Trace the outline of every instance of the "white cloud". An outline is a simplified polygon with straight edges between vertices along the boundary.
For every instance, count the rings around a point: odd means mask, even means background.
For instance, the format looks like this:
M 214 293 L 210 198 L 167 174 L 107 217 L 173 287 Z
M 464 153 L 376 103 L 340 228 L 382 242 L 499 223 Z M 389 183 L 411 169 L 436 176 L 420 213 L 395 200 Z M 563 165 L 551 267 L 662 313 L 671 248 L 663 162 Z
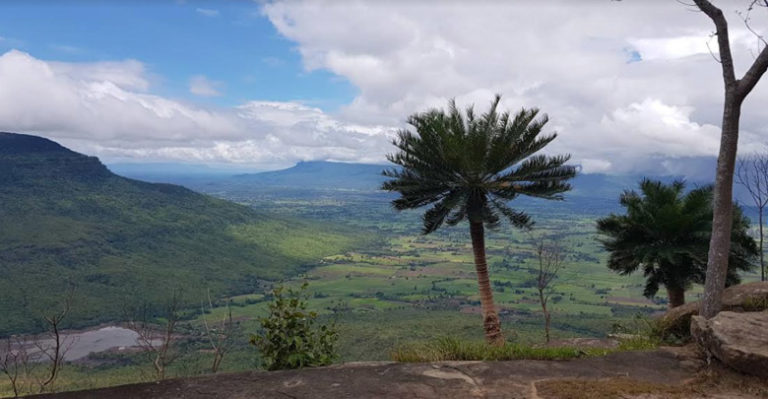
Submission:
M 263 11 L 282 35 L 296 42 L 306 69 L 325 69 L 346 78 L 359 89 L 359 95 L 339 113 L 344 120 L 399 126 L 407 115 L 434 106 L 443 106 L 448 98 L 455 97 L 460 104 L 476 104 L 479 110 L 487 106 L 493 93 L 502 93 L 506 108 L 539 107 L 551 117 L 550 127 L 561 134 L 550 150 L 572 153 L 574 161 L 593 171 L 630 171 L 671 172 L 660 159 L 673 158 L 680 162 L 698 156 L 715 157 L 718 148 L 722 95 L 720 67 L 712 58 L 707 47 L 713 25 L 706 16 L 674 1 L 660 2 L 486 2 L 434 4 L 412 3 L 290 1 L 265 4 Z M 759 106 L 768 100 L 765 83 L 761 83 L 746 102 L 742 122 L 742 148 L 752 148 L 768 137 L 768 111 Z M 740 74 L 751 64 L 755 38 L 736 17 L 731 25 L 734 52 Z M 748 5 L 733 2 L 724 10 L 730 19 L 734 8 Z M 631 56 L 635 51 L 641 60 L 635 63 Z
M 216 17 L 220 15 L 220 14 L 219 10 L 215 9 L 197 8 L 196 7 L 196 12 L 201 15 L 208 17 Z
M 142 64 L 136 61 L 84 64 L 45 62 L 20 51 L 11 51 L 0 56 L 0 131 L 23 132 L 52 138 L 78 151 L 103 157 L 107 160 L 137 159 L 194 162 L 232 162 L 269 167 L 290 164 L 300 160 L 380 161 L 389 140 L 390 129 L 378 126 L 360 126 L 340 121 L 316 108 L 289 102 L 250 102 L 231 109 L 206 109 L 146 93 L 149 85 Z
M 195 75 L 190 79 L 189 84 L 189 89 L 190 93 L 200 96 L 207 97 L 213 97 L 222 95 L 220 89 L 223 85 L 222 82 L 214 81 L 210 80 L 206 77 L 202 75 Z
M 475 104 L 479 110 L 485 108 L 495 92 L 504 95 L 504 108 L 539 107 L 550 116 L 549 130 L 556 130 L 560 136 L 547 151 L 571 153 L 585 171 L 671 173 L 687 170 L 686 163 L 702 166 L 717 153 L 723 91 L 720 68 L 706 49 L 713 26 L 705 15 L 691 11 L 678 2 L 573 2 L 558 0 L 547 2 L 528 1 L 462 3 L 293 1 L 264 3 L 261 9 L 281 35 L 293 42 L 307 71 L 324 69 L 345 79 L 358 90 L 355 99 L 332 114 L 295 102 L 250 101 L 233 108 L 203 108 L 152 94 L 152 78 L 142 63 L 136 60 L 82 64 L 43 61 L 14 50 L 0 57 L 0 129 L 43 133 L 84 151 L 111 158 L 129 157 L 168 160 L 286 164 L 296 160 L 325 159 L 380 162 L 391 149 L 388 137 L 413 113 L 444 104 L 452 97 L 461 105 Z M 763 148 L 768 140 L 768 84 L 760 82 L 743 107 L 741 147 L 745 152 Z M 753 61 L 755 38 L 734 15 L 734 8 L 745 6 L 747 2 L 726 2 L 738 75 Z M 190 80 L 190 90 L 199 96 L 221 95 L 222 85 L 201 75 Z M 279 67 L 279 61 L 266 56 L 261 61 Z

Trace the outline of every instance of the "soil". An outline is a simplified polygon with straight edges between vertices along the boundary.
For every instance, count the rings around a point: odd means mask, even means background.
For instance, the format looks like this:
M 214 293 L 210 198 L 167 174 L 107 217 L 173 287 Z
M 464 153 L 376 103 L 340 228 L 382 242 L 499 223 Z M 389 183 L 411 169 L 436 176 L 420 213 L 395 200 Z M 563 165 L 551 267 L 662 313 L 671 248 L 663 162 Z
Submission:
M 221 374 L 107 388 L 95 390 L 35 396 L 41 399 L 91 399 L 102 398 L 117 399 L 140 398 L 145 399 L 282 398 L 426 398 L 593 399 L 624 398 L 629 399 L 676 398 L 768 398 L 768 384 L 763 380 L 740 375 L 715 366 L 706 367 L 695 351 L 688 348 L 641 352 L 622 352 L 603 357 L 587 358 L 565 361 L 537 361 L 406 363 L 378 362 L 344 364 L 321 368 L 268 372 L 257 371 L 231 374 Z

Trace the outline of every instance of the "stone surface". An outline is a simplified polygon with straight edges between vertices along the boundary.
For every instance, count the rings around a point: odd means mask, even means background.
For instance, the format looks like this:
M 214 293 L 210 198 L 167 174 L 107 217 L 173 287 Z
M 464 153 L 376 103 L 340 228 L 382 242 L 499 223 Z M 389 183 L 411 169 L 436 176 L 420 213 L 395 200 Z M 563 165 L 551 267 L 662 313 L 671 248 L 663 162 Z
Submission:
M 756 312 L 740 313 L 727 311 L 720 313 L 712 319 L 707 320 L 700 316 L 693 316 L 691 326 L 691 334 L 699 346 L 707 353 L 721 361 L 723 364 L 745 373 L 768 377 L 768 312 Z
M 381 363 L 361 363 L 300 370 L 222 374 L 183 379 L 167 380 L 157 383 L 136 384 L 95 390 L 45 395 L 36 398 L 61 399 L 117 399 L 140 398 L 144 399 L 277 398 L 477 398 L 520 398 L 543 399 L 537 392 L 536 384 L 561 378 L 593 381 L 597 384 L 606 379 L 621 378 L 657 384 L 680 384 L 694 377 L 693 373 L 681 367 L 675 355 L 665 351 L 623 352 L 602 357 L 586 358 L 567 361 L 535 361 L 527 360 L 500 362 Z
M 723 293 L 722 302 L 722 311 L 744 312 L 759 311 L 768 309 L 768 282 L 752 282 L 754 283 L 741 284 L 726 288 Z M 688 334 L 690 330 L 690 323 L 691 317 L 698 314 L 700 306 L 700 301 L 695 301 L 670 310 L 663 315 L 659 320 L 660 325 L 668 332 L 679 336 L 684 336 Z

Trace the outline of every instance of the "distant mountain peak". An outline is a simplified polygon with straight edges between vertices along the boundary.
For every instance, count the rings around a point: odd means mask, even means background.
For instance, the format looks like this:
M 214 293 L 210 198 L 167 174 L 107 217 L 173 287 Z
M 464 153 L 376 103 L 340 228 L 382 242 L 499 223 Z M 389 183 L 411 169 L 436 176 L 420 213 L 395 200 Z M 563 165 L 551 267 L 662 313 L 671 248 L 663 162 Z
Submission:
M 323 161 L 302 161 L 291 167 L 280 170 L 247 174 L 242 174 L 235 176 L 239 181 L 251 184 L 256 184 L 266 187 L 284 187 L 326 189 L 348 189 L 368 191 L 378 190 L 384 180 L 381 172 L 388 166 L 384 165 Z
M 34 135 L 0 132 L 0 168 L 3 172 L 0 176 L 0 185 L 26 182 L 30 179 L 40 178 L 54 180 L 58 179 L 95 181 L 110 177 L 112 173 L 95 157 L 90 157 L 70 150 L 51 140 Z
M 0 132 L 0 154 L 19 154 L 42 153 L 62 153 L 77 154 L 72 151 L 51 140 L 38 136 L 24 134 L 4 132 Z

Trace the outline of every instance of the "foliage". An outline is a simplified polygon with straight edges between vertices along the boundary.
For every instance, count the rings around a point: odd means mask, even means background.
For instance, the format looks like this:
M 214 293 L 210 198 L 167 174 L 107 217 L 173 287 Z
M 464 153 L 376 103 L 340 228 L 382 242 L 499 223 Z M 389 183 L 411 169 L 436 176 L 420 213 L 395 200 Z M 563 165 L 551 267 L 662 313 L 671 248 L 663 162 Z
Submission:
M 477 118 L 472 106 L 463 114 L 451 100 L 448 112 L 437 109 L 410 116 L 407 122 L 416 129 L 417 134 L 402 129 L 393 143 L 400 151 L 388 156 L 388 160 L 403 168 L 386 170 L 383 175 L 392 179 L 382 185 L 382 189 L 399 193 L 400 197 L 392 202 L 395 209 L 402 210 L 433 205 L 423 216 L 425 234 L 433 232 L 444 223 L 453 226 L 464 220 L 483 223 L 494 228 L 504 218 L 516 227 L 528 227 L 533 223 L 527 213 L 509 208 L 507 202 L 522 195 L 559 201 L 570 186 L 566 181 L 575 176 L 576 168 L 564 164 L 570 159 L 568 155 L 552 156 L 534 155 L 555 139 L 555 133 L 539 137 L 548 120 L 546 115 L 538 119 L 539 109 L 520 110 L 514 117 L 508 112 L 498 113 L 497 108 L 501 98 L 497 95 L 488 112 Z
M 608 354 L 611 350 L 588 348 L 560 347 L 535 347 L 512 343 L 506 343 L 502 346 L 496 346 L 478 342 L 465 341 L 450 337 L 445 337 L 424 343 L 406 345 L 396 348 L 391 354 L 392 360 L 402 362 L 467 361 L 479 361 L 530 360 L 563 360 L 588 356 L 600 356 Z
M 646 315 L 640 314 L 636 314 L 634 318 L 621 322 L 617 322 L 612 325 L 612 332 L 619 340 L 619 350 L 627 351 L 632 350 L 649 350 L 657 348 L 662 342 L 663 337 L 661 328 L 657 320 L 649 319 Z
M 423 234 L 432 233 L 444 224 L 454 226 L 465 220 L 470 223 L 472 245 L 482 307 L 485 336 L 489 343 L 502 344 L 503 340 L 500 323 L 489 282 L 484 239 L 484 225 L 495 229 L 504 218 L 515 227 L 530 228 L 533 220 L 524 212 L 510 208 L 508 202 L 521 195 L 553 200 L 563 199 L 562 193 L 571 189 L 567 181 L 576 175 L 576 167 L 565 165 L 570 155 L 551 156 L 536 154 L 556 138 L 556 134 L 539 136 L 548 120 L 546 115 L 537 120 L 538 109 L 522 110 L 513 116 L 508 112 L 499 113 L 497 109 L 501 97 L 497 95 L 486 113 L 477 118 L 471 106 L 463 114 L 456 106 L 455 101 L 450 101 L 448 112 L 436 109 L 408 117 L 408 122 L 417 131 L 400 130 L 394 144 L 399 151 L 387 156 L 388 160 L 402 168 L 383 171 L 384 176 L 391 178 L 382 185 L 383 190 L 396 192 L 401 196 L 392 201 L 393 208 L 400 211 L 431 206 L 423 215 Z
M 261 333 L 251 336 L 250 342 L 257 347 L 261 355 L 261 361 L 267 370 L 292 369 L 328 365 L 338 357 L 336 345 L 338 338 L 335 325 L 316 325 L 317 312 L 307 310 L 307 286 L 305 282 L 299 290 L 290 289 L 286 290 L 282 286 L 272 290 L 273 300 L 269 305 L 269 315 L 260 320 L 262 329 Z
M 646 279 L 644 294 L 649 298 L 656 294 L 661 284 L 670 289 L 686 290 L 694 283 L 704 283 L 712 218 L 712 188 L 707 186 L 684 193 L 685 184 L 679 181 L 669 184 L 646 179 L 640 182 L 640 193 L 626 190 L 620 199 L 621 205 L 626 208 L 626 215 L 613 214 L 597 221 L 598 230 L 603 236 L 600 243 L 611 253 L 607 267 L 623 275 L 631 274 L 640 268 Z M 734 221 L 731 236 L 732 243 L 729 262 L 728 285 L 740 282 L 738 272 L 751 269 L 758 252 L 757 244 L 748 234 L 749 222 L 737 205 L 734 209 Z

